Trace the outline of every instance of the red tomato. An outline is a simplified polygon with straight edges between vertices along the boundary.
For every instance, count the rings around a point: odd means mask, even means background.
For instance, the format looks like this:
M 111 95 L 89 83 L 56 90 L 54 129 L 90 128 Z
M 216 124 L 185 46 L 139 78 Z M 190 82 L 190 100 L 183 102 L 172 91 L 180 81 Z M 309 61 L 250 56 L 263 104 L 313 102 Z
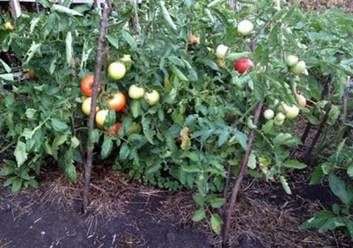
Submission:
M 82 94 L 89 97 L 92 96 L 93 88 L 94 79 L 94 75 L 92 74 L 86 74 L 81 80 L 80 85 L 80 89 Z
M 247 58 L 240 58 L 234 61 L 234 70 L 241 74 L 245 74 L 246 73 L 254 67 L 254 65 L 251 59 Z
M 119 92 L 115 94 L 114 94 L 112 98 L 108 101 L 108 104 L 111 110 L 115 110 L 117 112 L 125 112 L 126 106 L 126 98 L 124 94 L 120 92 Z
M 122 123 L 118 122 L 116 123 L 109 128 L 107 130 L 108 135 L 111 136 L 116 136 L 119 132 L 122 127 Z

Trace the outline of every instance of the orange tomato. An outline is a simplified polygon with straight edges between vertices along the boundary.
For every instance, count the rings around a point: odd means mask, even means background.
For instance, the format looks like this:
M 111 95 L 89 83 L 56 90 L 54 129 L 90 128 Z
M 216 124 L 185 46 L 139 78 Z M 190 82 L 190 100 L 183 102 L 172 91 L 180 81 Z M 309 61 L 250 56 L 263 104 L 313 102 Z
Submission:
M 108 100 L 108 104 L 111 110 L 113 110 L 117 112 L 124 112 L 126 108 L 126 98 L 124 94 L 120 92 L 119 92 L 115 94 L 114 94 L 112 98 Z
M 81 80 L 80 85 L 80 89 L 82 94 L 89 97 L 92 96 L 93 91 L 94 75 L 94 74 L 89 73 L 91 74 L 86 74 Z

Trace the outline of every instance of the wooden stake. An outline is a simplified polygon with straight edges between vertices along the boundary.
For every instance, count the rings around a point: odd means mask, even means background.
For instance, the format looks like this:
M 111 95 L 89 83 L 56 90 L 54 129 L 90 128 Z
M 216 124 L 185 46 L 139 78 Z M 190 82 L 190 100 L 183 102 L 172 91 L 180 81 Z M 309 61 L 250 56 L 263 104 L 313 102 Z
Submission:
M 241 162 L 240 171 L 236 181 L 233 187 L 232 192 L 231 198 L 229 203 L 229 207 L 226 209 L 225 218 L 225 224 L 223 229 L 222 246 L 224 248 L 228 246 L 229 232 L 230 227 L 232 219 L 232 213 L 233 213 L 237 197 L 240 190 L 241 184 L 244 177 L 246 173 L 247 166 L 250 154 L 251 154 L 253 143 L 256 137 L 256 132 L 257 131 L 253 130 L 251 132 L 248 140 L 246 149 L 245 154 Z M 255 110 L 254 121 L 254 125 L 257 125 L 262 111 L 263 106 L 263 102 L 259 102 Z
M 88 204 L 88 197 L 90 186 L 91 175 L 92 167 L 93 154 L 94 144 L 92 140 L 92 137 L 94 129 L 94 123 L 96 112 L 97 98 L 101 84 L 102 67 L 107 54 L 106 53 L 106 36 L 108 29 L 108 21 L 111 11 L 111 5 L 110 0 L 106 0 L 106 1 L 103 5 L 102 15 L 100 25 L 100 35 L 98 39 L 98 44 L 96 58 L 95 75 L 94 80 L 92 97 L 91 104 L 91 110 L 88 122 L 88 131 L 87 150 L 86 157 L 84 181 L 83 202 L 83 213 L 86 213 Z

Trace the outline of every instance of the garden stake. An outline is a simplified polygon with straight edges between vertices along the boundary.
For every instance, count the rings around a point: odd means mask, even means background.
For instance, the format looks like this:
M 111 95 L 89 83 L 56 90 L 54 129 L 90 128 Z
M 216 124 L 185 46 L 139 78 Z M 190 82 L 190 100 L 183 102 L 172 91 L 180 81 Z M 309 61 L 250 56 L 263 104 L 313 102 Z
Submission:
M 87 143 L 86 162 L 84 168 L 84 180 L 83 203 L 83 213 L 86 213 L 88 204 L 88 197 L 90 185 L 92 165 L 94 144 L 92 138 L 94 127 L 94 121 L 96 113 L 97 98 L 98 94 L 98 89 L 101 88 L 101 78 L 103 63 L 106 57 L 106 53 L 107 49 L 105 49 L 106 43 L 106 36 L 108 28 L 108 20 L 111 10 L 111 5 L 110 0 L 107 0 L 103 5 L 103 10 L 100 25 L 100 34 L 98 40 L 98 44 L 96 58 L 95 74 L 93 86 L 91 106 L 90 114 L 88 122 L 88 138 Z
M 249 139 L 248 140 L 246 149 L 245 154 L 241 162 L 241 165 L 239 175 L 233 187 L 232 192 L 231 198 L 229 203 L 229 207 L 226 209 L 225 218 L 225 224 L 223 229 L 222 246 L 224 248 L 228 246 L 228 239 L 230 226 L 232 218 L 232 213 L 234 209 L 236 201 L 240 188 L 243 178 L 246 173 L 247 164 L 252 150 L 252 146 L 254 141 L 256 137 L 256 133 L 254 129 L 250 133 Z M 263 102 L 259 102 L 257 106 L 255 111 L 254 120 L 254 125 L 257 125 L 262 111 L 263 106 Z
M 329 113 L 331 108 L 331 104 L 327 109 L 325 114 L 313 139 L 308 149 L 305 154 L 304 159 L 305 161 L 310 162 L 309 159 L 309 157 L 313 150 L 315 146 L 321 135 L 323 129 L 329 117 Z

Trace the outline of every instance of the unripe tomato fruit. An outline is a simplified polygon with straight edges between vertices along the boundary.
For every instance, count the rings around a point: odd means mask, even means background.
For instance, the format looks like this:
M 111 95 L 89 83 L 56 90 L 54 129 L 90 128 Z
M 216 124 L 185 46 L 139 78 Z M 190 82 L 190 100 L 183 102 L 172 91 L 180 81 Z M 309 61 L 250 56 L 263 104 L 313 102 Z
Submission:
M 120 92 L 119 92 L 115 94 L 114 94 L 112 98 L 108 100 L 108 104 L 110 109 L 115 111 L 118 112 L 124 112 L 126 108 L 126 98 L 124 94 Z
M 286 57 L 286 61 L 287 65 L 291 67 L 295 65 L 299 62 L 299 58 L 297 56 L 293 55 L 289 55 Z
M 93 91 L 94 75 L 94 74 L 89 73 L 91 74 L 87 74 L 81 79 L 80 84 L 80 90 L 82 94 L 89 97 L 92 96 Z
M 244 21 L 239 22 L 237 28 L 238 32 L 243 35 L 247 35 L 251 33 L 253 31 L 254 27 L 253 23 L 251 21 L 247 20 L 242 20 Z
M 128 92 L 130 98 L 135 99 L 139 99 L 143 97 L 145 93 L 145 92 L 144 88 L 138 86 L 134 84 L 130 86 Z
M 103 127 L 107 117 L 109 113 L 109 110 L 99 110 L 96 114 L 96 123 L 98 127 Z
M 125 64 L 119 61 L 118 61 L 110 64 L 108 68 L 108 73 L 111 78 L 115 80 L 117 80 L 121 79 L 125 76 L 126 72 L 126 68 Z
M 128 54 L 124 54 L 122 58 L 119 60 L 124 63 L 126 67 L 126 70 L 129 70 L 130 69 L 133 62 L 131 57 L 132 56 Z
M 274 111 L 272 109 L 268 109 L 264 111 L 264 115 L 265 119 L 269 120 L 274 118 Z
M 283 113 L 279 112 L 275 117 L 274 122 L 276 125 L 281 126 L 284 122 L 286 117 L 285 116 Z
M 221 44 L 217 46 L 216 51 L 216 57 L 219 59 L 224 59 L 226 56 L 229 50 L 229 47 L 225 45 Z
M 288 119 L 292 119 L 296 118 L 299 114 L 299 110 L 300 111 L 298 107 L 294 105 L 290 106 L 285 103 L 283 103 L 281 104 L 285 114 Z
M 81 107 L 82 112 L 87 115 L 90 115 L 91 107 L 91 97 L 88 97 L 85 99 L 84 100 Z M 96 107 L 96 112 L 100 111 L 99 110 L 99 107 Z
M 159 102 L 160 97 L 159 93 L 155 90 L 153 90 L 153 91 L 145 93 L 144 97 L 146 101 L 149 105 L 154 105 Z
M 246 73 L 254 67 L 253 61 L 248 58 L 240 58 L 234 61 L 234 70 L 238 72 L 240 74 L 244 74 Z
M 118 134 L 122 127 L 122 123 L 118 122 L 116 123 L 107 129 L 107 132 L 109 136 L 116 136 Z
M 292 69 L 293 73 L 294 73 L 298 75 L 303 74 L 307 75 L 308 73 L 306 67 L 306 63 L 303 61 L 299 61 Z

